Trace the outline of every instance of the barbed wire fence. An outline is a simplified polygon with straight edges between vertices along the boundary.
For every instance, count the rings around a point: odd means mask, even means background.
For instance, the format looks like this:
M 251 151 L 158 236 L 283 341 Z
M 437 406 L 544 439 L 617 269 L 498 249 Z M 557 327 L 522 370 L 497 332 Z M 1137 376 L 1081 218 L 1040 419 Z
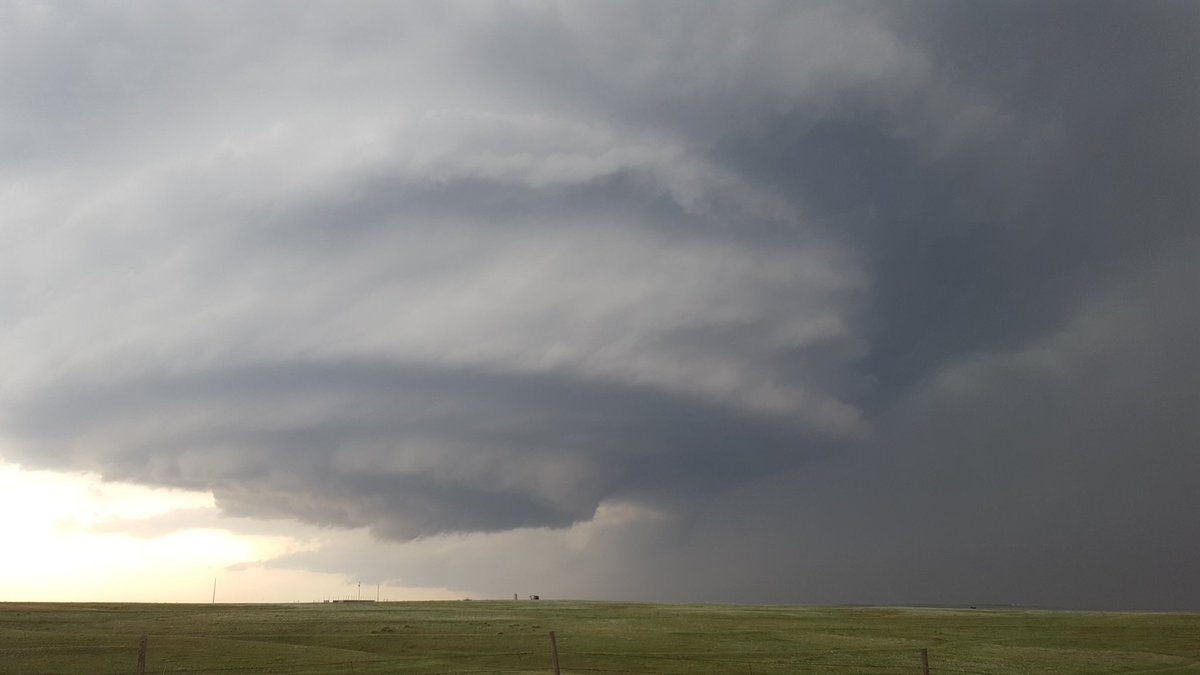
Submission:
M 235 675 L 250 673 L 265 675 L 326 675 L 336 673 L 358 673 L 365 675 L 388 673 L 421 673 L 431 675 L 517 675 L 607 673 L 626 675 L 692 675 L 717 672 L 768 675 L 787 673 L 866 672 L 876 675 L 927 675 L 931 673 L 951 675 L 996 675 L 1003 671 L 996 669 L 976 670 L 953 663 L 930 665 L 929 649 L 898 650 L 826 649 L 809 651 L 793 650 L 772 655 L 762 654 L 754 658 L 717 657 L 680 653 L 670 653 L 566 650 L 560 657 L 555 632 L 551 631 L 545 652 L 522 650 L 503 652 L 478 652 L 396 655 L 374 658 L 203 667 L 155 663 L 147 657 L 149 640 L 146 635 L 140 638 L 136 669 L 113 671 L 93 675 L 136 675 L 224 673 Z M 865 654 L 876 662 L 863 662 Z

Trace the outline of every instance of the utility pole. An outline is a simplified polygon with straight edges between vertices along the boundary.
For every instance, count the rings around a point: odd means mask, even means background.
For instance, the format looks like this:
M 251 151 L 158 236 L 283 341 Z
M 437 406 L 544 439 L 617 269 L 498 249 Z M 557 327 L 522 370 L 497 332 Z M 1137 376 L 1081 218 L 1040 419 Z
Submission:
M 217 580 L 214 576 L 213 584 L 212 597 L 212 604 L 215 604 L 215 598 L 216 592 Z

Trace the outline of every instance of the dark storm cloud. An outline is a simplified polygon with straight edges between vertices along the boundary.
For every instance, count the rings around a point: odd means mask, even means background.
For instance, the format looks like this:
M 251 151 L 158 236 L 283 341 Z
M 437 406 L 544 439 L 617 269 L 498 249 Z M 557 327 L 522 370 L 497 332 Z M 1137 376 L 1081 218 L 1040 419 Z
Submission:
M 861 582 L 859 601 L 919 602 L 930 596 L 966 603 L 988 600 L 1075 606 L 1196 607 L 1197 588 L 1184 562 L 1195 557 L 1194 499 L 1184 477 L 1194 475 L 1197 426 L 1185 411 L 1196 409 L 1197 315 L 1190 298 L 1199 252 L 1195 227 L 1200 145 L 1188 122 L 1200 108 L 1195 8 L 1178 5 L 924 5 L 898 14 L 893 26 L 926 48 L 935 72 L 924 107 L 947 89 L 985 106 L 994 121 L 949 142 L 896 133 L 912 110 L 812 125 L 781 124 L 770 138 L 726 151 L 749 170 L 794 188 L 822 220 L 837 222 L 864 253 L 875 292 L 866 328 L 871 354 L 858 365 L 878 385 L 862 403 L 877 411 L 874 441 L 844 459 L 836 477 L 792 483 L 814 499 L 779 498 L 796 512 L 822 511 L 822 517 L 800 516 L 793 530 L 831 548 L 828 555 L 802 549 L 791 555 L 815 560 L 810 576 L 843 587 Z
M 0 127 L 6 222 L 0 233 L 4 456 L 27 465 L 98 471 L 111 478 L 212 490 L 225 513 L 369 530 L 395 547 L 358 540 L 274 563 L 508 596 L 514 581 L 542 583 L 559 595 L 840 602 L 1018 602 L 1083 606 L 1200 607 L 1184 561 L 1195 558 L 1196 388 L 1199 139 L 1200 11 L 1187 3 L 1014 3 L 850 3 L 405 5 L 95 5 L 70 20 L 58 5 L 11 5 L 1 80 L 13 112 Z
M 901 38 L 921 45 L 931 65 L 930 79 L 902 105 L 831 117 L 815 124 L 805 116 L 780 115 L 765 133 L 726 141 L 721 153 L 730 163 L 796 195 L 819 220 L 830 222 L 868 256 L 875 293 L 869 327 L 873 351 L 865 366 L 886 383 L 904 385 L 936 367 L 939 360 L 976 350 L 1010 348 L 1055 328 L 1088 294 L 1153 261 L 1163 250 L 1194 235 L 1197 141 L 1188 121 L 1200 103 L 1200 91 L 1191 75 L 1200 56 L 1191 35 L 1195 11 L 1174 2 L 1142 7 L 1058 3 L 1043 9 L 1016 2 L 967 7 L 949 3 L 907 5 L 892 20 Z
M 920 363 L 973 350 L 1011 348 L 1054 329 L 1085 300 L 1145 266 L 1154 266 L 1159 255 L 1195 237 L 1194 218 L 1200 206 L 1192 186 L 1200 176 L 1200 144 L 1188 121 L 1200 106 L 1200 89 L 1193 76 L 1200 53 L 1191 35 L 1197 24 L 1197 10 L 1178 3 L 1155 3 L 1139 8 L 1110 2 L 1092 6 L 1064 2 L 1045 7 L 1016 3 L 969 8 L 948 3 L 928 6 L 897 21 L 904 34 L 927 45 L 942 80 L 972 92 L 1004 120 L 995 129 L 957 151 L 951 148 L 929 166 L 899 161 L 896 169 L 917 168 L 912 178 L 883 179 L 881 211 L 905 218 L 904 227 L 883 221 L 866 241 L 878 246 L 879 284 L 893 295 L 879 314 L 874 343 L 889 345 L 875 362 L 884 372 L 897 371 L 895 352 L 920 355 L 930 337 L 937 347 L 911 368 L 919 376 Z
M 324 525 L 371 528 L 379 536 L 402 539 L 445 531 L 483 531 L 542 525 L 564 526 L 591 517 L 602 498 L 652 498 L 661 489 L 706 490 L 808 459 L 826 450 L 829 440 L 772 417 L 736 411 L 701 400 L 638 387 L 581 381 L 559 376 L 503 373 L 382 362 L 308 363 L 259 366 L 170 378 L 47 392 L 15 410 L 7 426 L 28 449 L 50 461 L 65 449 L 74 452 L 57 460 L 61 468 L 95 470 L 112 479 L 211 489 L 222 509 L 231 515 L 293 517 Z

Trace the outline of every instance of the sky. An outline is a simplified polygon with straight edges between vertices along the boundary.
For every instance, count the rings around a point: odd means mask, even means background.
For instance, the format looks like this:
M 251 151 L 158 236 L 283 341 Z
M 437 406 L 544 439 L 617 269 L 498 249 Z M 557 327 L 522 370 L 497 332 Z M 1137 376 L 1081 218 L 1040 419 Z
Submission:
M 541 597 L 686 602 L 927 604 L 1200 610 L 1200 312 L 1194 296 L 1200 287 L 1200 4 L 1180 1 L 940 2 L 48 2 L 0 3 L 0 517 L 10 543 L 0 561 L 0 600 L 212 601 L 239 601 Z

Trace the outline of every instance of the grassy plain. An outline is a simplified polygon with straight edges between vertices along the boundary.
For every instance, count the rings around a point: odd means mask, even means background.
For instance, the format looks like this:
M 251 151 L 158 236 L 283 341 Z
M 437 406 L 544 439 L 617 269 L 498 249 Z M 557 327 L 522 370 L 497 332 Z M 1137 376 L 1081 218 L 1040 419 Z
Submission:
M 147 673 L 305 674 L 466 673 L 550 674 L 548 631 L 556 630 L 562 673 L 782 674 L 787 673 L 921 673 L 920 648 L 929 648 L 931 673 L 1006 674 L 1200 673 L 1200 614 L 1100 613 L 996 610 L 631 604 L 539 601 L 280 605 L 0 604 L 0 673 L 122 675 L 135 673 L 138 637 L 149 634 Z

